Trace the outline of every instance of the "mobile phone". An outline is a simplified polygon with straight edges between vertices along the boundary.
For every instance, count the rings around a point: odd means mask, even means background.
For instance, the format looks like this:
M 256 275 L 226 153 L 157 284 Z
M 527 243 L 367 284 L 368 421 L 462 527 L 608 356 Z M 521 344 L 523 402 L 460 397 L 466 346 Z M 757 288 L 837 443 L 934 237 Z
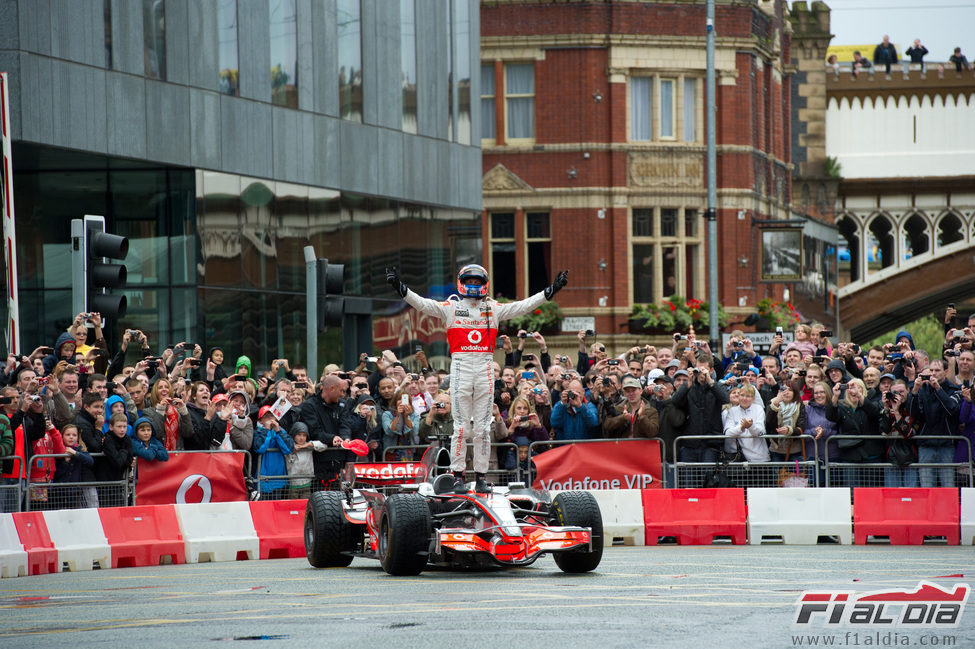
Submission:
M 955 304 L 953 303 L 948 303 L 947 307 L 951 309 L 955 309 Z
M 106 351 L 100 348 L 93 348 L 90 352 L 96 356 L 104 356 L 108 353 Z
M 535 360 L 536 358 L 534 354 L 525 354 L 521 356 L 523 360 Z
M 416 345 L 415 348 L 415 352 L 418 353 L 423 351 L 422 345 Z
M 849 384 L 847 383 L 839 383 L 838 385 L 840 389 L 847 389 Z
M 410 401 L 410 396 L 407 394 L 403 394 L 401 397 L 401 404 L 404 405 L 409 405 Z
M 775 330 L 775 333 L 779 335 L 781 335 L 783 332 L 783 327 L 779 326 L 777 326 Z
M 607 365 L 611 366 L 618 366 L 619 364 L 619 359 L 608 359 Z
M 373 363 L 377 362 L 378 361 L 378 357 L 370 356 L 365 357 L 366 362 Z
M 6 396 L 4 397 L 0 397 L 0 405 L 9 405 L 13 403 L 14 397 L 10 396 Z
M 42 353 L 49 354 L 53 354 L 54 352 L 53 347 L 43 346 L 38 350 Z
M 231 379 L 235 381 L 243 381 L 247 379 L 246 375 L 239 374 L 236 374 L 232 375 Z
M 828 338 L 833 336 L 833 331 L 830 329 L 824 329 L 819 334 L 821 338 Z
M 293 387 L 299 389 L 305 389 L 308 387 L 308 383 L 303 381 L 298 381 L 293 384 Z
M 536 378 L 534 372 L 527 372 L 527 371 L 521 373 L 520 378 L 523 380 L 528 379 L 528 380 Z
M 202 363 L 203 362 L 199 359 L 190 358 L 189 360 L 188 358 L 188 363 L 190 367 L 200 367 Z

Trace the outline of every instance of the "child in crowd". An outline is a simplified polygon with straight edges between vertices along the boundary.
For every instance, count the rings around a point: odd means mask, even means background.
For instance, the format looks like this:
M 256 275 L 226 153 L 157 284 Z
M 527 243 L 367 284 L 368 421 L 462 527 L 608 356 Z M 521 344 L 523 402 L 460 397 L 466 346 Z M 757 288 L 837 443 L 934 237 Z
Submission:
M 516 436 L 513 441 L 517 445 L 518 461 L 518 468 L 520 472 L 520 478 L 529 488 L 534 481 L 536 473 L 536 469 L 533 461 L 531 460 L 530 449 L 531 440 L 524 436 Z
M 102 427 L 102 433 L 106 435 L 109 433 L 109 422 L 112 415 L 122 413 L 128 415 L 124 401 L 119 395 L 111 395 L 105 402 L 105 422 Z M 127 435 L 132 438 L 136 437 L 132 426 L 127 426 Z
M 136 438 L 132 440 L 132 451 L 135 456 L 150 462 L 154 461 L 165 462 L 169 460 L 169 454 L 163 443 L 153 435 L 153 428 L 149 419 L 142 417 L 135 422 L 135 434 Z
M 328 448 L 320 441 L 309 441 L 307 425 L 302 422 L 296 422 L 291 429 L 294 446 L 294 452 L 286 456 L 288 476 L 291 476 L 289 498 L 301 499 L 310 497 L 311 480 L 314 475 L 313 452 L 326 450 Z
M 70 457 L 57 459 L 53 483 L 72 483 L 93 482 L 95 478 L 93 471 L 94 461 L 84 444 L 80 439 L 77 427 L 74 423 L 64 425 L 61 435 L 65 453 Z M 93 508 L 98 508 L 98 498 L 96 489 L 92 486 L 86 487 L 64 487 L 61 495 L 65 505 L 70 507 Z
M 60 432 L 54 426 L 49 416 L 44 415 L 45 433 L 33 443 L 32 455 L 51 454 L 63 454 L 65 450 Z M 56 466 L 55 458 L 37 458 L 30 461 L 29 482 L 33 484 L 38 483 L 50 483 L 54 477 Z M 49 500 L 48 488 L 44 486 L 32 486 L 30 489 L 31 509 L 38 509 L 47 504 Z M 52 508 L 60 508 L 61 503 L 51 503 Z
M 273 500 L 286 498 L 289 481 L 280 477 L 289 475 L 285 456 L 290 455 L 294 449 L 294 443 L 288 433 L 282 429 L 270 406 L 265 405 L 259 410 L 257 427 L 254 432 L 253 452 L 259 456 L 260 468 L 259 490 L 262 497 Z
M 126 414 L 116 413 L 109 418 L 109 433 L 105 437 L 102 443 L 102 451 L 104 455 L 96 465 L 96 476 L 99 481 L 114 482 L 120 482 L 126 479 L 133 460 L 133 455 L 131 439 L 127 435 L 128 423 Z M 102 507 L 126 506 L 126 484 L 121 484 L 104 486 L 101 490 L 99 498 Z

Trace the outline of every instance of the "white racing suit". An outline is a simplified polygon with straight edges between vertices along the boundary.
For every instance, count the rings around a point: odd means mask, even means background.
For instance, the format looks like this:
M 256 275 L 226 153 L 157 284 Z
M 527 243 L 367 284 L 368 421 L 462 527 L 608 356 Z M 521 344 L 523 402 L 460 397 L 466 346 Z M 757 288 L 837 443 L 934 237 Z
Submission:
M 546 301 L 543 291 L 525 300 L 501 304 L 491 298 L 454 298 L 441 302 L 421 297 L 409 289 L 404 300 L 423 313 L 441 318 L 446 324 L 448 344 L 451 356 L 450 383 L 451 404 L 454 427 L 450 448 L 451 470 L 462 473 L 466 467 L 466 444 L 472 440 L 474 449 L 474 472 L 482 474 L 488 471 L 494 394 L 493 354 L 499 321 L 517 317 L 537 308 Z

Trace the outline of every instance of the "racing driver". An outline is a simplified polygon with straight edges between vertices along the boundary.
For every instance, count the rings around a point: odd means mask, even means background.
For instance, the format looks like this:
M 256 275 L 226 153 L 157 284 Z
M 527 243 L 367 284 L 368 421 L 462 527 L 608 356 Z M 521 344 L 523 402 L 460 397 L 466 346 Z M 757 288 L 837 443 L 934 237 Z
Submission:
M 490 437 L 494 391 L 493 357 L 499 321 L 517 317 L 537 308 L 546 300 L 550 300 L 568 283 L 568 271 L 559 271 L 551 286 L 525 300 L 501 303 L 489 297 L 489 279 L 486 270 L 480 265 L 468 264 L 459 271 L 457 282 L 459 299 L 454 296 L 442 302 L 420 297 L 403 283 L 396 268 L 387 269 L 386 279 L 406 302 L 423 313 L 438 317 L 445 321 L 449 348 L 451 356 L 450 389 L 454 428 L 450 443 L 451 469 L 456 477 L 455 492 L 466 493 L 464 474 L 466 463 L 466 444 L 472 440 L 474 449 L 475 493 L 488 493 L 488 487 L 484 478 L 489 465 Z

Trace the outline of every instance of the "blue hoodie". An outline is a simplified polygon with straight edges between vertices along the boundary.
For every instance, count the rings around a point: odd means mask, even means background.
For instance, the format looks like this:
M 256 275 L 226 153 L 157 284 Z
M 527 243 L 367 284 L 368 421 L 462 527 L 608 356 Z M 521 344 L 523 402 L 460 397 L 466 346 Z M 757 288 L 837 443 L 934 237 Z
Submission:
M 911 350 L 915 350 L 915 344 L 911 335 L 908 331 L 904 330 L 900 330 L 895 337 L 895 342 L 899 341 L 902 338 L 907 338 L 910 346 Z
M 105 401 L 105 423 L 103 424 L 102 431 L 103 434 L 108 434 L 111 416 L 111 407 L 116 403 L 122 403 L 124 408 L 124 400 L 119 395 L 112 395 Z M 127 425 L 127 435 L 131 438 L 135 438 L 135 432 L 132 425 Z M 126 415 L 128 419 L 128 411 L 123 411 Z
M 135 436 L 131 441 L 133 453 L 136 457 L 142 458 L 148 461 L 156 461 L 165 462 L 169 460 L 169 455 L 165 447 L 162 442 L 152 435 L 147 444 Z M 136 430 L 142 424 L 148 424 L 151 430 L 153 429 L 151 421 L 144 416 L 136 420 L 134 427 Z
M 51 373 L 60 360 L 67 360 L 71 363 L 74 363 L 74 355 L 72 354 L 70 358 L 62 358 L 61 355 L 63 345 L 69 342 L 75 345 L 75 339 L 70 333 L 64 332 L 57 339 L 54 349 L 54 353 L 43 358 L 42 362 L 46 375 Z
M 290 435 L 284 431 L 276 431 L 266 428 L 259 423 L 254 430 L 254 435 L 252 451 L 260 456 L 260 492 L 266 493 L 283 488 L 289 486 L 287 466 L 284 456 L 290 454 L 294 451 L 294 443 Z M 285 479 L 265 479 L 265 476 L 285 476 Z

